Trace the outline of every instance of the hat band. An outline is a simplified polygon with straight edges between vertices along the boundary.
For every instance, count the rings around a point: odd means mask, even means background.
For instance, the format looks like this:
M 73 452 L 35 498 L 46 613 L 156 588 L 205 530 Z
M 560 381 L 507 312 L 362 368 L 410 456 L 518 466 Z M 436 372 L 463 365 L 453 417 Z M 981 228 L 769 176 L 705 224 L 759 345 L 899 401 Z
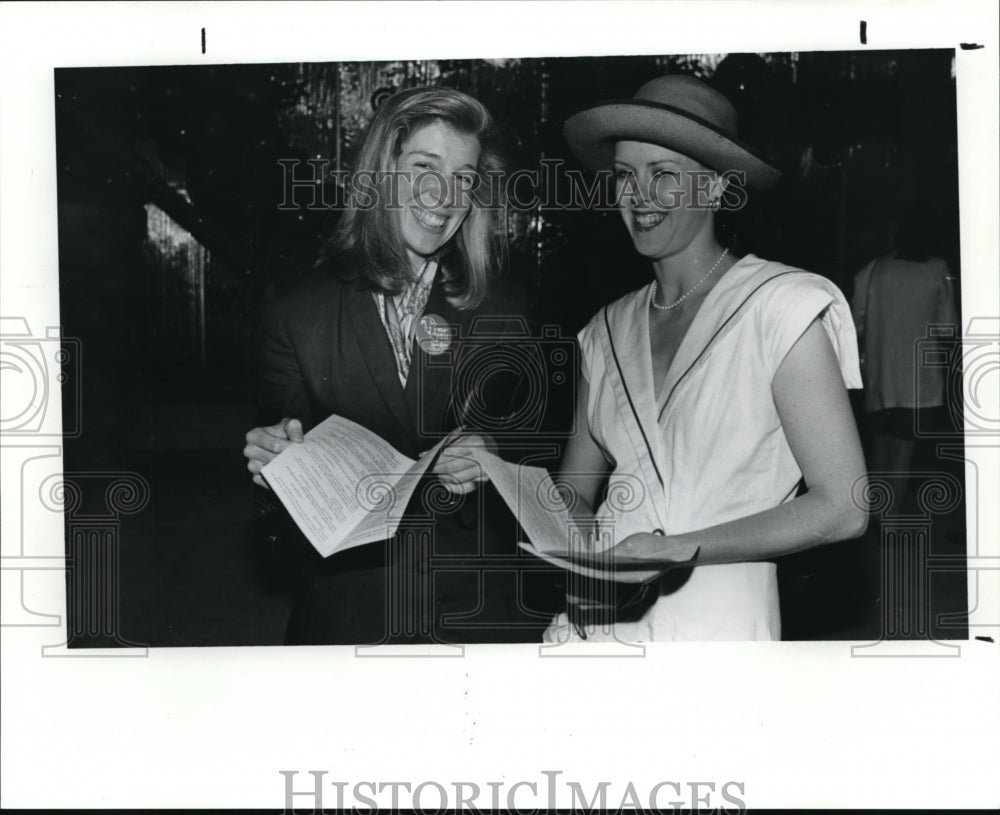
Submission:
M 692 113 L 688 110 L 664 103 L 647 100 L 631 98 L 632 99 L 614 99 L 604 102 L 597 106 L 592 106 L 579 111 L 580 114 L 606 107 L 619 106 L 631 106 L 660 111 L 679 116 L 709 130 L 738 147 L 760 162 L 767 164 L 767 160 L 751 147 L 729 131 L 712 122 Z

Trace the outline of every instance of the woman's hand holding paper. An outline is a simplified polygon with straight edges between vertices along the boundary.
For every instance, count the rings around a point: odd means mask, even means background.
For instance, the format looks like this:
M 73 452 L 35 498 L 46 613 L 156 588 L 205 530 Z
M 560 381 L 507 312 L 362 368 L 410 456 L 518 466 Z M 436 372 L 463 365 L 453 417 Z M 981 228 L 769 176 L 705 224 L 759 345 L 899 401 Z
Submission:
M 291 444 L 304 441 L 303 429 L 300 420 L 285 418 L 281 423 L 272 426 L 255 428 L 246 434 L 246 445 L 243 451 L 244 456 L 248 459 L 247 468 L 252 475 L 253 482 L 259 486 L 270 489 L 261 474 L 262 468 Z
M 488 437 L 476 434 L 466 434 L 460 431 L 455 431 L 453 440 L 449 441 L 441 452 L 432 470 L 447 490 L 457 495 L 467 494 L 475 490 L 479 482 L 488 480 L 481 464 L 470 454 L 477 449 L 490 451 L 496 447 Z

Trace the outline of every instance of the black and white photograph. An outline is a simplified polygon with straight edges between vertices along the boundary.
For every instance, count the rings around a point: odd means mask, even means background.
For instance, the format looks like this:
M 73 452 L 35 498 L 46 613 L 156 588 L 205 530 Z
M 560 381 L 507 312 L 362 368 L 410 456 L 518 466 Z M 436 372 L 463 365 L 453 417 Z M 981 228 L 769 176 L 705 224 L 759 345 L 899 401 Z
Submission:
M 77 408 L 82 432 L 65 445 L 65 471 L 129 472 L 145 506 L 124 509 L 115 550 L 96 555 L 82 523 L 109 483 L 67 476 L 80 500 L 67 517 L 74 568 L 70 573 L 70 645 L 233 645 L 619 641 L 967 638 L 960 390 L 954 388 L 960 301 L 954 51 L 946 49 L 891 51 L 65 69 L 55 71 L 61 325 L 85 353 L 81 389 L 64 389 L 64 414 Z M 515 465 L 546 467 L 579 525 L 579 553 L 609 551 L 609 569 L 622 554 L 667 564 L 638 584 L 566 579 L 520 547 L 529 494 L 508 507 L 473 452 L 478 446 Z M 359 425 L 408 459 L 432 458 L 408 497 L 379 450 L 328 431 L 319 460 L 305 458 L 269 475 L 264 465 L 334 415 Z M 897 547 L 924 554 L 912 588 L 881 585 Z M 358 511 L 381 513 L 374 538 L 347 534 Z M 538 550 L 569 549 L 565 522 L 557 539 L 530 540 Z M 949 572 L 928 570 L 931 556 L 948 558 Z
M 994 692 L 1000 612 L 995 566 L 1000 304 L 996 298 L 996 33 L 958 26 L 997 17 L 985 4 L 968 4 L 943 33 L 915 3 L 886 16 L 844 3 L 835 34 L 801 4 L 802 37 L 739 26 L 755 5 L 647 3 L 411 3 L 265 4 L 133 4 L 140 33 L 101 45 L 74 36 L 68 18 L 99 31 L 116 17 L 109 4 L 64 4 L 58 50 L 3 59 L 3 387 L 4 648 L 35 671 L 34 693 L 90 691 L 43 714 L 4 701 L 7 806 L 426 808 L 713 809 L 989 805 L 994 749 L 977 741 L 999 714 Z M 135 748 L 113 747 L 129 780 L 100 798 L 90 755 L 45 795 L 20 782 L 70 754 L 101 719 Z M 27 740 L 33 716 L 72 735 L 42 761 L 43 744 Z M 201 737 L 233 787 L 176 752 Z M 773 765 L 814 751 L 817 759 L 791 781 Z M 858 782 L 850 789 L 819 789 L 833 762 Z M 149 760 L 170 769 L 175 790 L 151 790 Z M 590 750 L 573 735 L 627 742 L 622 751 Z M 2 13 L 21 31 L 37 4 Z M 476 50 L 457 35 L 484 38 L 492 25 L 499 40 Z M 841 754 L 866 731 L 875 741 L 851 758 Z M 568 47 L 543 32 L 582 28 Z M 945 763 L 946 729 L 964 734 Z M 881 768 L 870 757 L 905 743 Z

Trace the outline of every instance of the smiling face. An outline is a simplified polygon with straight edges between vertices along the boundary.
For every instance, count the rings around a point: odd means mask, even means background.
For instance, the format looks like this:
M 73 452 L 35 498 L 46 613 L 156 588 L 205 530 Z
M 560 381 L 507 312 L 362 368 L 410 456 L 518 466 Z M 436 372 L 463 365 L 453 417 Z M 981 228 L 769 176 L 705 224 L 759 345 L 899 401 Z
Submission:
M 401 207 L 397 212 L 402 241 L 412 266 L 416 270 L 450 240 L 461 226 L 470 209 L 470 196 L 462 191 L 469 189 L 476 173 L 481 149 L 479 141 L 474 135 L 463 134 L 441 121 L 434 121 L 414 131 L 402 143 L 395 168 L 403 173 L 399 183 L 399 202 Z
M 655 261 L 678 255 L 702 237 L 712 234 L 711 198 L 720 192 L 716 175 L 701 164 L 685 155 L 651 143 L 632 141 L 618 141 L 615 146 L 614 167 L 616 183 L 616 196 L 623 219 L 637 251 L 645 257 Z

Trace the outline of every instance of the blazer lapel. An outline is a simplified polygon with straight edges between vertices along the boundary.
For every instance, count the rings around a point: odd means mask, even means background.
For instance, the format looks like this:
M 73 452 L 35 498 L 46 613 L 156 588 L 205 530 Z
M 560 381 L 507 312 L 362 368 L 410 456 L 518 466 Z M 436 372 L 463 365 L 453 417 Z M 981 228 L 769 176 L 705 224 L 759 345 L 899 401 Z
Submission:
M 452 430 L 454 427 L 438 427 L 442 420 L 458 423 L 460 407 L 452 405 L 450 411 L 432 411 L 431 406 L 441 399 L 443 389 L 445 397 L 452 392 L 451 384 L 462 338 L 467 334 L 468 313 L 459 311 L 449 303 L 438 281 L 436 280 L 424 309 L 423 315 L 432 314 L 444 320 L 452 330 L 452 341 L 450 347 L 443 353 L 433 358 L 425 352 L 414 337 L 413 343 L 411 369 L 404 392 L 411 414 L 420 417 L 418 433 L 431 434 Z
M 384 327 L 379 316 L 371 291 L 351 285 L 347 291 L 346 301 L 348 316 L 356 341 L 369 373 L 389 412 L 411 440 L 415 441 L 413 417 L 409 409 L 398 375 L 394 356 Z

